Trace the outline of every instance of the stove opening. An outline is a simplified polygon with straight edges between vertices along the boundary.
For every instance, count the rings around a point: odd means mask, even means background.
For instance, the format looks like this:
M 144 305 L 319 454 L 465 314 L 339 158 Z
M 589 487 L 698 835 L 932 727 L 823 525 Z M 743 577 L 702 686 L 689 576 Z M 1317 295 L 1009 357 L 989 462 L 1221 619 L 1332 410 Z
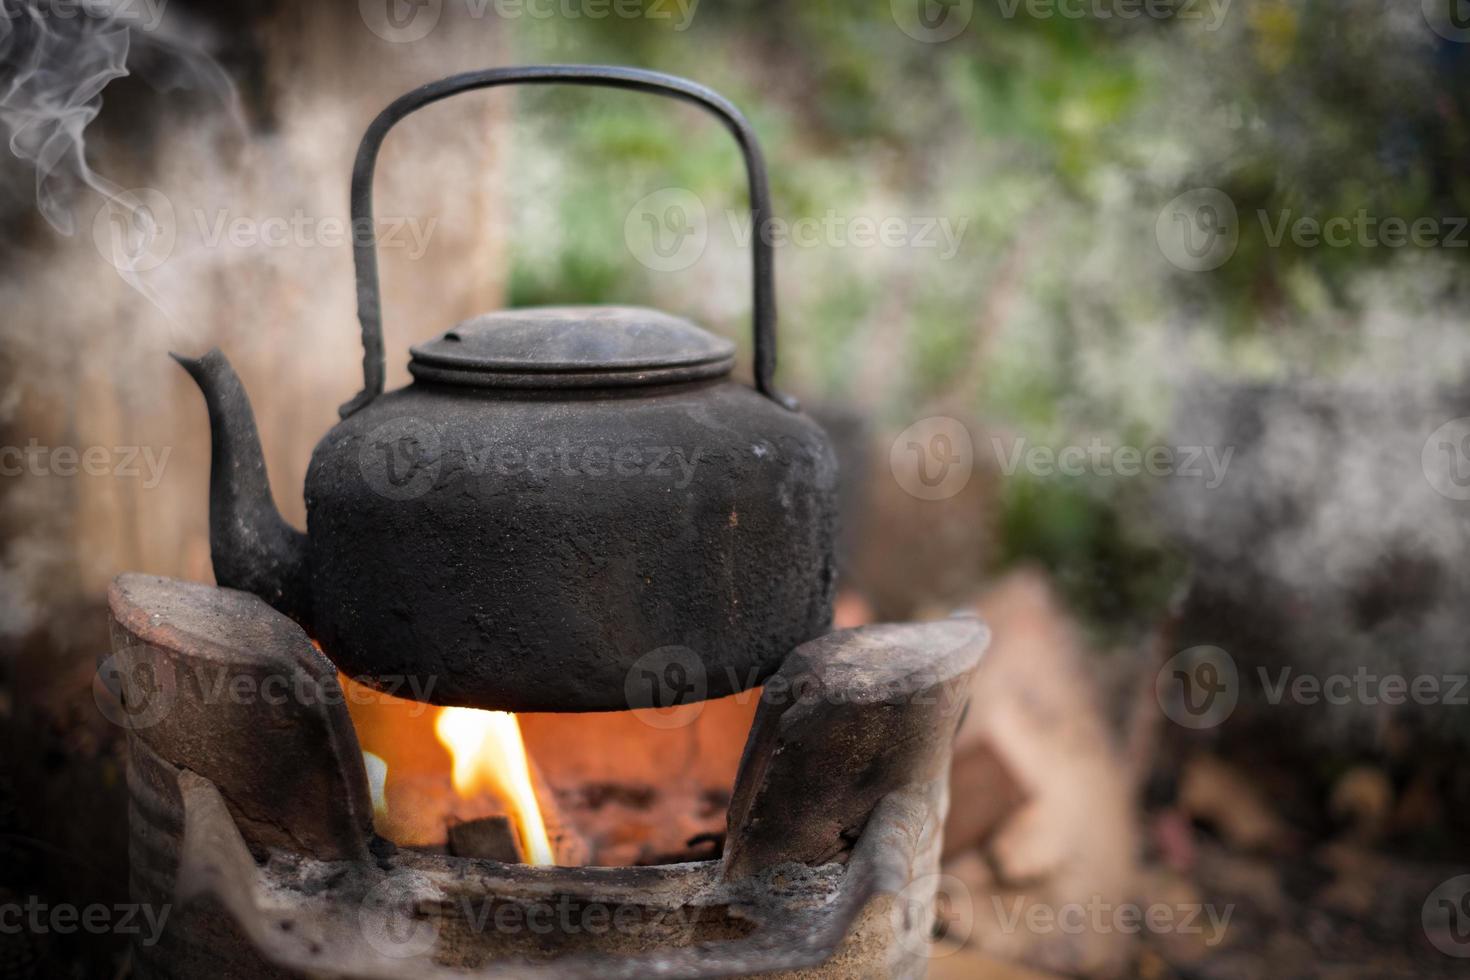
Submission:
M 727 698 L 668 708 L 599 713 L 514 713 L 442 707 L 385 694 L 339 675 L 368 770 L 377 833 L 398 846 L 535 865 L 582 866 L 641 866 L 716 859 L 722 854 L 732 787 L 761 692 L 756 688 Z

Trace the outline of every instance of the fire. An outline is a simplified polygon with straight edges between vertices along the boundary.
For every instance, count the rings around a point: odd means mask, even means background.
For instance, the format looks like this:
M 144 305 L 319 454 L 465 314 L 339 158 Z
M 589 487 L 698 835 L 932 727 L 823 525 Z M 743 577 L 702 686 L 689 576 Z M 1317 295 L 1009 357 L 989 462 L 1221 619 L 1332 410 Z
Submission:
M 502 798 L 508 806 L 528 862 L 533 865 L 551 865 L 555 863 L 549 838 L 531 778 L 529 762 L 516 715 L 506 712 L 447 706 L 439 711 L 435 723 L 435 732 L 440 742 L 449 750 L 452 760 L 452 781 L 456 792 L 466 798 L 487 790 Z
M 370 795 L 375 814 L 380 816 L 386 814 L 387 808 L 385 792 L 388 769 L 386 761 L 372 752 L 364 751 L 362 754 L 369 787 Z

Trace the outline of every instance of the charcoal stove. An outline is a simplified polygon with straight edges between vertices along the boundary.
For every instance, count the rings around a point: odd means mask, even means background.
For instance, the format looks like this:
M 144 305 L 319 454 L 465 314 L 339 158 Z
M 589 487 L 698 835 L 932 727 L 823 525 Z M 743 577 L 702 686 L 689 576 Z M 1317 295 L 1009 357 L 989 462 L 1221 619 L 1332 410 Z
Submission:
M 110 589 L 113 652 L 103 673 L 116 684 L 118 716 L 128 730 L 132 888 L 134 901 L 171 910 L 160 940 L 136 947 L 134 966 L 141 977 L 441 977 L 610 978 L 767 976 L 919 978 L 927 966 L 952 744 L 988 634 L 974 617 L 835 632 L 795 648 L 762 690 L 736 778 L 722 847 L 713 859 L 643 867 L 536 867 L 394 844 L 377 834 L 365 763 L 335 668 L 294 622 L 247 593 L 149 576 L 124 574 Z
M 250 402 L 222 352 L 178 358 L 203 391 L 211 420 L 210 542 L 217 587 L 125 574 L 111 588 L 112 654 L 102 670 L 110 708 L 128 729 L 132 888 L 137 902 L 172 908 L 160 941 L 135 948 L 140 977 L 257 976 L 614 978 L 768 976 L 910 978 L 925 974 L 952 747 L 988 632 L 973 618 L 832 632 L 837 466 L 825 433 L 774 385 L 776 313 L 771 242 L 753 239 L 754 385 L 731 381 L 735 346 L 676 316 L 639 308 L 552 307 L 485 314 L 413 349 L 412 385 L 384 394 L 383 338 L 374 245 L 355 241 L 365 386 L 314 451 L 306 486 L 307 533 L 291 528 L 274 507 Z M 371 227 L 374 162 L 389 129 L 416 109 L 462 92 L 509 84 L 595 84 L 673 97 L 711 111 L 735 138 L 746 164 L 754 227 L 770 219 L 767 179 L 751 126 L 723 97 L 684 79 L 624 67 L 556 66 L 474 71 L 422 87 L 392 103 L 367 130 L 353 171 L 353 227 Z M 701 732 L 635 784 L 599 785 L 600 772 L 536 772 L 514 712 L 551 713 L 553 741 L 603 740 L 615 756 L 648 754 L 637 727 L 610 738 L 606 713 L 635 713 L 648 738 L 732 697 L 753 708 L 740 725 Z M 362 690 L 373 700 L 433 707 L 435 734 L 450 748 L 449 772 L 415 773 L 362 749 L 385 728 L 346 702 Z M 630 446 L 659 446 L 690 462 L 686 481 L 673 486 L 621 468 Z M 730 769 L 703 782 L 696 806 L 674 792 L 704 756 L 729 750 Z M 487 779 L 507 811 L 465 812 Z M 411 728 L 388 726 L 383 747 L 399 750 Z M 582 468 L 530 465 L 537 458 L 575 459 Z M 547 788 L 568 804 L 546 819 Z M 625 799 L 623 809 L 582 803 L 608 795 Z

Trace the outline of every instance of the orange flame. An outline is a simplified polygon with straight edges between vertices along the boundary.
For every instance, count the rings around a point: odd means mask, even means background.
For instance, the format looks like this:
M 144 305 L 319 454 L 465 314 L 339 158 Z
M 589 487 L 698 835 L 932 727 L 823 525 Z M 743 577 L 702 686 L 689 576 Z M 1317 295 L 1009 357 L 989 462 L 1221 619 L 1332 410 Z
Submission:
M 531 778 L 529 764 L 519 724 L 513 713 L 447 706 L 439 711 L 435 723 L 435 731 L 439 740 L 449 751 L 453 762 L 452 781 L 456 791 L 463 797 L 470 797 L 483 791 L 494 793 L 506 801 L 528 862 L 533 865 L 551 865 L 555 863 L 550 841 Z

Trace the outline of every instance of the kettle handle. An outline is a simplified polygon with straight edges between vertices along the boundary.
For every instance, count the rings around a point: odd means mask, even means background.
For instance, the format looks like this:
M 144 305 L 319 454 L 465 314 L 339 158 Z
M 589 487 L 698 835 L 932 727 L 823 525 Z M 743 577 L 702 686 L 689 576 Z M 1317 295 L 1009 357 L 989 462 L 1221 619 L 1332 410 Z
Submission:
M 416 110 L 462 92 L 514 83 L 596 85 L 665 95 L 699 105 L 717 116 L 738 142 L 746 167 L 752 220 L 754 374 L 756 390 L 792 411 L 797 410 L 797 401 L 778 392 L 772 383 L 776 364 L 776 309 L 772 245 L 762 231 L 771 216 L 769 189 L 762 152 L 748 121 L 727 99 L 707 87 L 677 76 L 636 68 L 594 65 L 556 65 L 500 68 L 463 73 L 426 84 L 396 99 L 373 120 L 359 145 L 351 183 L 352 228 L 373 228 L 372 188 L 381 143 L 393 126 Z M 344 418 L 363 407 L 384 391 L 385 360 L 376 247 L 371 235 L 354 235 L 353 249 L 356 272 L 358 312 L 364 350 L 364 389 L 338 411 Z

